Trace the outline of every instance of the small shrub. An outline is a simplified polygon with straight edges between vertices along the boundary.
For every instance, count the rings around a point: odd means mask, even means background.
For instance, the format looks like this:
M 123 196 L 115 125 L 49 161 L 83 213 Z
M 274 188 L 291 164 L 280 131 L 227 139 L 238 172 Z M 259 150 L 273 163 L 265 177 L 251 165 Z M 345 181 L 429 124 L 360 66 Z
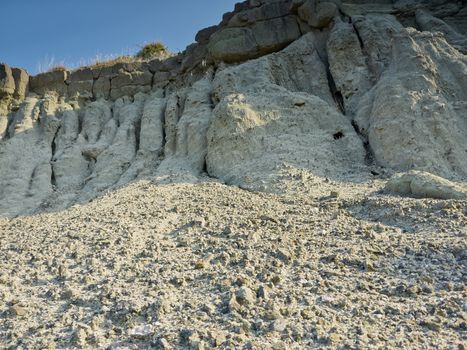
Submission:
M 154 42 L 152 43 L 146 44 L 146 45 L 142 47 L 140 51 L 139 50 L 135 56 L 136 57 L 145 60 L 147 60 L 155 58 L 166 58 L 170 56 L 170 54 L 167 48 L 163 43 L 159 42 Z

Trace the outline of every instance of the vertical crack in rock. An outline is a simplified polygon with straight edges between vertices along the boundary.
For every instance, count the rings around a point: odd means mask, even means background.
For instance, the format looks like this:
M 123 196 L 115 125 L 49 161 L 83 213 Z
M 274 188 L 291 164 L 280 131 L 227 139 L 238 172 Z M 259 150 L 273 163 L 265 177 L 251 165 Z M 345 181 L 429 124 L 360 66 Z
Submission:
M 361 131 L 357 124 L 353 119 L 351 122 L 352 126 L 357 134 L 360 138 L 363 144 L 365 151 L 365 163 L 368 167 L 375 164 L 375 160 L 374 153 L 372 149 L 367 136 L 363 133 Z
M 362 50 L 363 53 L 364 46 L 364 42 L 360 34 L 358 29 L 355 24 L 351 16 L 350 18 L 350 22 L 352 25 L 357 36 L 358 40 L 360 44 L 360 47 Z
M 346 115 L 344 100 L 341 92 L 337 90 L 337 88 L 333 77 L 329 67 L 329 63 L 328 65 L 327 63 L 326 70 L 328 81 L 329 88 L 334 99 L 339 109 L 342 114 Z
M 54 166 L 54 159 L 56 151 L 56 139 L 61 128 L 61 126 L 59 126 L 55 132 L 51 144 L 51 157 L 50 161 L 51 173 L 51 181 L 52 189 L 55 190 L 57 183 L 55 175 Z
M 36 175 L 38 166 L 36 165 L 33 170 L 31 174 L 28 186 L 28 193 L 31 193 L 33 187 L 34 181 L 34 179 Z
M 320 59 L 323 63 L 325 67 L 326 71 L 328 86 L 332 96 L 339 110 L 342 114 L 346 115 L 344 100 L 341 92 L 337 89 L 335 81 L 330 69 L 330 63 L 326 52 L 326 57 L 322 57 L 322 56 L 317 49 L 316 51 Z
M 81 110 L 78 114 L 78 129 L 76 135 L 76 140 L 81 133 L 83 129 L 83 125 L 84 113 L 82 113 Z
M 134 126 L 135 132 L 135 157 L 140 148 L 140 144 L 141 122 L 141 115 L 135 122 Z
M 91 96 L 91 101 L 96 101 L 95 86 L 96 82 L 99 78 L 100 74 L 96 77 L 93 77 L 92 85 L 91 90 L 92 98 Z
M 328 81 L 329 88 L 339 109 L 342 114 L 347 115 L 345 105 L 344 99 L 342 94 L 337 88 L 335 80 L 330 69 L 330 64 L 328 58 L 324 59 L 320 56 L 321 59 L 325 65 Z M 361 140 L 365 150 L 365 165 L 373 165 L 375 161 L 374 154 L 372 150 L 367 136 L 363 134 L 355 121 L 351 119 L 351 124 L 357 134 Z M 354 25 L 353 25 L 360 43 L 362 49 L 363 47 L 363 42 L 357 30 Z
M 163 89 L 163 98 L 166 100 L 163 109 L 161 117 L 162 133 L 162 145 L 159 153 L 159 157 L 163 158 L 165 155 L 166 144 L 167 140 L 166 139 L 166 112 L 167 110 L 166 89 Z
M 151 71 L 152 76 L 151 77 L 151 83 L 150 81 L 151 90 L 153 89 L 155 81 L 155 71 L 154 73 L 152 72 Z

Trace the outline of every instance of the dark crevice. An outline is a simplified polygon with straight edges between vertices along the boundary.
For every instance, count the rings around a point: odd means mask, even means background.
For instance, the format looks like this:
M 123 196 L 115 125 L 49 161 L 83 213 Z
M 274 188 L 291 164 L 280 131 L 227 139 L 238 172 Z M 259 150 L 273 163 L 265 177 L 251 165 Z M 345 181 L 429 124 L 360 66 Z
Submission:
M 120 123 L 119 119 L 115 117 L 114 105 L 113 107 L 113 104 L 110 108 L 111 116 L 111 118 L 115 120 L 116 126 L 118 128 L 120 127 Z
M 338 132 L 333 135 L 334 140 L 338 140 L 344 138 L 345 136 L 343 132 L 341 131 Z
M 109 100 L 111 99 L 112 81 L 112 78 L 109 78 L 109 91 L 106 99 Z
M 334 80 L 333 81 L 332 76 L 329 71 L 328 81 L 330 82 L 330 86 L 333 97 L 338 107 L 342 114 L 346 115 L 346 112 L 344 100 L 343 96 L 341 92 L 337 90 Z
M 165 101 L 161 117 L 162 133 L 162 143 L 160 152 L 159 156 L 161 157 L 165 157 L 166 138 L 166 127 L 165 129 L 166 113 L 167 101 Z M 164 88 L 164 97 L 166 93 L 165 89 Z
M 215 110 L 214 109 L 220 101 L 219 100 L 211 90 L 211 93 L 209 94 L 210 106 L 211 110 Z
M 338 90 L 330 68 L 330 65 L 328 59 L 324 60 L 320 57 L 325 65 L 328 81 L 329 88 L 332 95 L 336 103 L 342 114 L 346 115 L 346 112 L 344 98 L 341 92 Z M 355 131 L 361 140 L 365 150 L 365 165 L 373 165 L 375 162 L 374 154 L 369 143 L 368 137 L 361 131 L 356 122 L 352 119 L 351 123 Z M 338 140 L 345 136 L 341 131 L 333 135 L 334 139 Z M 357 30 L 355 29 L 360 42 L 362 49 L 363 47 L 363 42 L 360 37 Z
M 205 156 L 203 161 L 202 172 L 203 173 L 207 174 L 208 176 L 209 174 L 207 169 L 207 165 L 206 156 Z
M 300 33 L 300 36 L 303 36 L 305 34 L 302 30 L 302 27 L 300 22 L 301 22 L 298 16 L 297 15 L 296 20 L 297 26 Z
M 364 47 L 364 43 L 362 38 L 352 18 L 350 18 L 350 22 L 352 25 L 359 41 L 360 47 L 362 50 Z
M 91 101 L 96 101 L 96 96 L 94 90 L 95 84 L 99 77 L 93 77 L 93 81 L 91 91 L 92 94 Z
M 140 117 L 135 123 L 135 144 L 136 142 L 135 148 L 135 152 L 139 152 L 138 151 L 140 148 L 140 138 L 141 128 L 141 124 L 142 122 Z
M 155 79 L 155 73 L 150 72 L 152 73 L 152 74 L 150 86 L 151 86 L 151 91 L 154 87 Z
M 83 111 L 81 109 L 78 113 L 77 111 L 78 123 L 78 128 L 77 135 L 78 137 L 81 133 L 83 129 L 84 118 L 85 116 L 85 112 L 81 112 Z
M 51 144 L 51 153 L 52 153 L 50 161 L 51 173 L 51 184 L 53 188 L 54 189 L 55 189 L 57 184 L 54 169 L 54 163 L 56 160 L 54 159 L 56 151 L 56 139 L 61 128 L 61 126 L 59 126 L 56 131 L 52 141 Z
M 37 166 L 33 169 L 29 182 L 28 187 L 28 191 L 29 193 L 32 189 L 34 181 L 34 179 L 36 175 L 38 166 Z
M 351 123 L 355 131 L 360 138 L 363 144 L 365 151 L 365 163 L 367 166 L 374 165 L 375 163 L 375 158 L 368 139 L 368 136 L 363 133 L 360 129 L 356 122 L 353 120 Z
M 178 109 L 177 110 L 177 123 L 183 115 L 184 110 L 185 108 L 185 104 L 187 96 L 186 92 L 185 94 L 184 92 L 183 96 L 177 95 L 178 100 L 177 105 Z
M 55 190 L 57 186 L 57 184 L 54 170 L 53 165 L 52 163 L 51 166 L 51 181 L 52 189 Z
M 319 52 L 318 50 L 315 50 L 318 56 L 322 62 L 325 66 L 329 90 L 339 110 L 342 114 L 346 115 L 345 106 L 343 97 L 342 93 L 338 90 L 334 79 L 331 72 L 327 52 L 324 58 L 322 56 Z

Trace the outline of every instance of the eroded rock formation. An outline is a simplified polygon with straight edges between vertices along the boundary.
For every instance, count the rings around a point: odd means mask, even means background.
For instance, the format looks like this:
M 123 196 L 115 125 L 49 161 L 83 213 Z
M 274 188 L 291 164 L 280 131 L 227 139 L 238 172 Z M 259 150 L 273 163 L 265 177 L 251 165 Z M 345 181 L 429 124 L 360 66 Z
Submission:
M 427 171 L 452 179 L 467 179 L 467 36 L 467 3 L 460 1 L 390 1 L 249 0 L 236 5 L 234 12 L 225 14 L 220 24 L 200 31 L 185 52 L 167 59 L 46 73 L 31 77 L 23 70 L 0 64 L 0 214 L 12 216 L 62 208 L 91 199 L 101 192 L 145 176 L 188 176 L 192 178 L 207 174 L 232 184 L 267 190 L 284 166 L 305 169 L 317 176 L 344 180 L 348 174 L 370 173 L 369 164 L 397 171 L 415 169 Z

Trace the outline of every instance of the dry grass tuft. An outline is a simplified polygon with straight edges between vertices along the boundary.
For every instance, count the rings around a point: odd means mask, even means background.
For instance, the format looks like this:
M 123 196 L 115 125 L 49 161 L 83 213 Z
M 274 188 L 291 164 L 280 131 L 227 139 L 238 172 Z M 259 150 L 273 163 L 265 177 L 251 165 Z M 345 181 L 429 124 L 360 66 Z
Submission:
M 58 64 L 48 68 L 46 72 L 62 72 L 67 70 L 67 68 L 66 66 L 62 64 Z
M 142 60 L 136 57 L 128 55 L 124 55 L 120 56 L 112 57 L 104 59 L 98 58 L 97 58 L 90 63 L 91 64 L 85 65 L 89 68 L 103 68 L 112 66 L 119 63 L 132 63 L 137 62 Z
M 171 56 L 171 54 L 163 43 L 159 41 L 155 42 L 149 43 L 145 45 L 140 49 L 135 56 L 136 57 L 141 59 L 146 60 L 157 58 L 167 58 Z

